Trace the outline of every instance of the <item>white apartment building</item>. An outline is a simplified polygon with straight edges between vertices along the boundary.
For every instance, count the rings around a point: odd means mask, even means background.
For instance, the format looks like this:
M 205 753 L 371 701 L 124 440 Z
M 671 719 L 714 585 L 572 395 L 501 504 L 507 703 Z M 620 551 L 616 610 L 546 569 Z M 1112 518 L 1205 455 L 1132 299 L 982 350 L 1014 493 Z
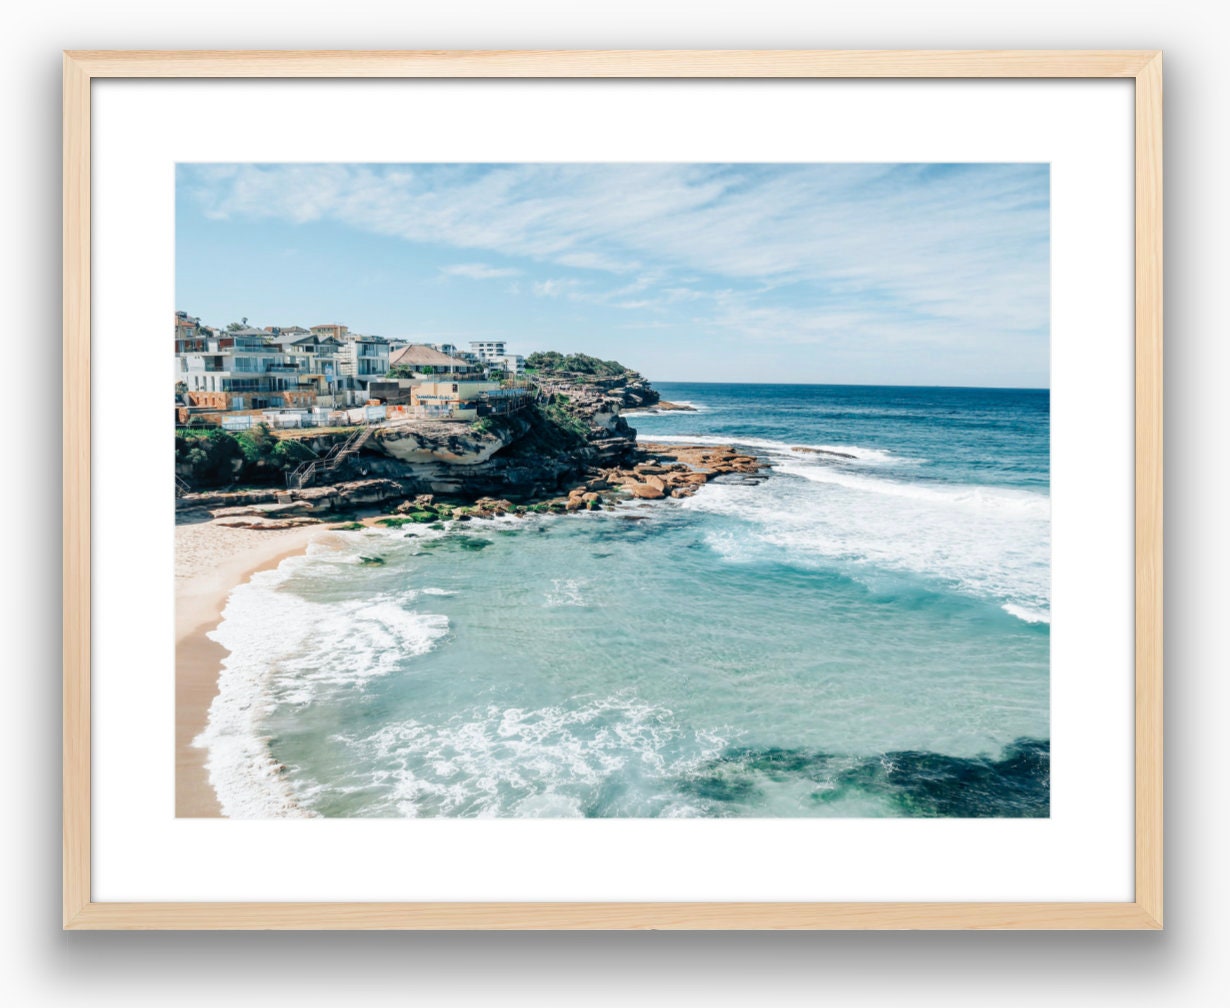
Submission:
M 348 334 L 340 359 L 340 372 L 356 379 L 365 387 L 371 380 L 383 378 L 388 372 L 390 365 L 390 343 L 382 337 Z
M 504 357 L 506 353 L 505 349 L 506 343 L 502 340 L 497 341 L 470 341 L 471 352 L 484 362 L 491 362 Z
M 267 340 L 264 333 L 242 331 L 200 332 L 176 340 L 177 379 L 189 393 L 210 394 L 209 402 L 228 409 L 262 408 L 272 397 L 282 401 L 298 397 L 301 392 L 301 377 L 306 369 L 306 358 L 284 352 L 282 347 Z

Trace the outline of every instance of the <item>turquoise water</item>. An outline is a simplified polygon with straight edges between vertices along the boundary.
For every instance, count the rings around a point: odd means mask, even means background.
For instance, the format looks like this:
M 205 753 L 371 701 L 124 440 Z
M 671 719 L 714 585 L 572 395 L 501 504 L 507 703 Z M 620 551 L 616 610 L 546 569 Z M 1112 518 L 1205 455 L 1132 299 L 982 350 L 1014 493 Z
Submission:
M 662 384 L 663 398 L 694 403 L 698 412 L 629 416 L 643 439 L 735 443 L 753 450 L 773 466 L 762 483 L 713 483 L 685 501 L 644 502 L 598 513 L 465 523 L 446 528 L 339 533 L 233 593 L 216 636 L 231 652 L 206 734 L 212 779 L 229 816 L 1046 816 L 1049 787 L 1049 398 L 1046 392 Z

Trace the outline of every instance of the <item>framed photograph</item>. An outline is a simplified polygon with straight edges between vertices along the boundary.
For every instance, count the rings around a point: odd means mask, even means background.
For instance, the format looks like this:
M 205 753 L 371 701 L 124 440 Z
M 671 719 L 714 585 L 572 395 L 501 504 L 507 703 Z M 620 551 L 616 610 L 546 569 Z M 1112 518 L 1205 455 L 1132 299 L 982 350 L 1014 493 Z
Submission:
M 1159 929 L 1162 925 L 1162 97 L 1160 52 L 67 52 L 64 57 L 64 927 L 75 929 Z

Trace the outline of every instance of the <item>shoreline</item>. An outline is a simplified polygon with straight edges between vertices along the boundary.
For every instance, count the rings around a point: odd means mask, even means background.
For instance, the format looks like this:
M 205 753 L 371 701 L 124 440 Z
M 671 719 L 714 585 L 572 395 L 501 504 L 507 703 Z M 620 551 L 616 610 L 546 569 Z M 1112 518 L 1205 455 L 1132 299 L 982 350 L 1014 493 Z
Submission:
M 205 765 L 207 750 L 191 745 L 206 727 L 210 705 L 217 694 L 222 663 L 229 652 L 207 636 L 221 622 L 221 614 L 232 591 L 260 571 L 272 569 L 288 557 L 304 553 L 309 544 L 332 529 L 328 523 L 275 530 L 252 530 L 201 523 L 176 525 L 175 656 L 175 817 L 180 818 L 218 818 L 223 814 Z
M 217 818 L 223 815 L 206 767 L 207 751 L 192 744 L 205 729 L 228 651 L 207 635 L 219 625 L 229 594 L 260 571 L 276 568 L 285 558 L 303 553 L 312 542 L 338 527 L 339 515 L 334 521 L 276 528 L 207 522 L 177 524 L 175 533 L 176 729 L 175 817 L 180 818 Z M 564 513 L 615 504 L 614 499 L 603 502 L 602 492 L 617 491 L 621 500 L 638 501 L 689 496 L 712 477 L 725 473 L 756 474 L 763 466 L 757 457 L 740 454 L 728 445 L 668 445 L 649 441 L 637 444 L 642 461 L 603 472 L 610 480 L 589 478 L 563 495 L 551 495 L 550 513 Z M 361 519 L 367 525 L 409 509 L 414 516 L 403 521 L 421 521 L 431 507 L 431 518 L 444 518 L 428 498 L 407 496 L 393 515 L 386 511 Z M 510 512 L 509 502 L 480 497 L 457 519 L 491 518 Z M 241 513 L 232 517 L 264 522 L 261 504 L 233 508 Z

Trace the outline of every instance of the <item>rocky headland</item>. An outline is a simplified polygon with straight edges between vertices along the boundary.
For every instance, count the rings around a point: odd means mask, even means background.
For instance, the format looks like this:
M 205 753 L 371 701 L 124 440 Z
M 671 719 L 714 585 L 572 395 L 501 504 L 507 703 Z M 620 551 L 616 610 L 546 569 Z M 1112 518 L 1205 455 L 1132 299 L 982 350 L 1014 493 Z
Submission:
M 686 403 L 676 403 L 664 400 L 660 400 L 652 405 L 635 408 L 635 413 L 640 414 L 654 414 L 666 412 L 697 412 L 696 407 Z
M 211 519 L 216 526 L 276 530 L 308 525 L 344 522 L 379 510 L 388 516 L 374 521 L 390 525 L 490 519 L 504 515 L 518 516 L 609 509 L 624 503 L 689 497 L 711 480 L 736 480 L 755 484 L 765 463 L 729 446 L 684 446 L 647 443 L 640 446 L 621 465 L 589 467 L 563 486 L 543 495 L 483 495 L 471 498 L 451 492 L 422 491 L 421 475 L 400 478 L 372 477 L 298 489 L 253 489 L 187 494 L 178 502 L 184 521 Z
M 319 484 L 290 489 L 274 464 L 279 454 L 288 455 L 287 440 L 295 442 L 293 459 L 327 455 L 330 447 L 349 436 L 347 431 L 283 433 L 272 449 L 265 445 L 266 473 L 246 453 L 220 462 L 218 476 L 253 481 L 243 487 L 225 484 L 184 493 L 176 500 L 181 521 L 211 520 L 220 525 L 253 529 L 282 529 L 385 512 L 390 523 L 483 519 L 508 514 L 561 513 L 609 508 L 623 502 L 686 498 L 715 478 L 754 480 L 764 463 L 729 446 L 688 446 L 636 443 L 636 432 L 622 416 L 628 409 L 671 408 L 640 374 L 624 369 L 619 374 L 589 375 L 556 372 L 538 375 L 536 401 L 515 414 L 485 418 L 474 423 L 402 419 L 379 424 L 358 453 Z M 181 451 L 176 473 L 191 484 L 197 473 Z M 283 485 L 255 486 L 254 476 L 278 477 Z

